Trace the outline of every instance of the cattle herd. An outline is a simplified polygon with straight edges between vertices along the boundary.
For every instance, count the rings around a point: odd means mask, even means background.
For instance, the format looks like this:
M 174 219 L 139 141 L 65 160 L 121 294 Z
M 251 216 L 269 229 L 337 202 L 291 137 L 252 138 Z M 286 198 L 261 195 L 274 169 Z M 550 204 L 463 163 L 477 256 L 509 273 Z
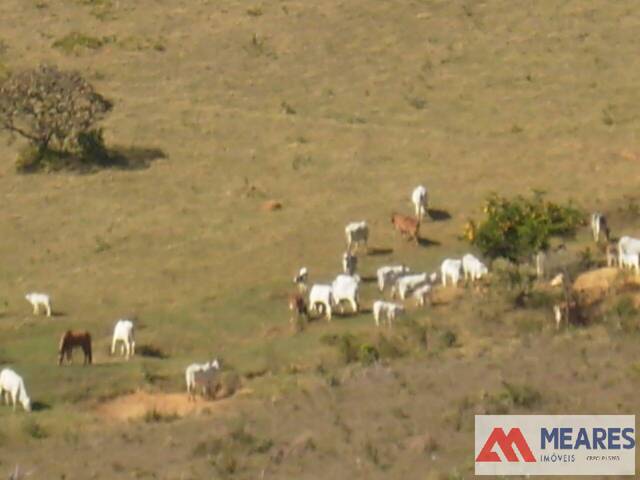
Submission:
M 419 307 L 430 303 L 432 293 L 440 281 L 444 288 L 449 282 L 453 287 L 457 287 L 462 275 L 464 280 L 474 283 L 488 275 L 489 271 L 485 264 L 471 254 L 466 254 L 460 259 L 445 258 L 442 262 L 438 272 L 413 273 L 407 265 L 383 265 L 376 270 L 377 284 L 381 295 L 388 291 L 392 301 L 377 298 L 372 304 L 372 311 L 376 328 L 383 322 L 390 328 L 394 320 L 405 312 L 405 305 L 396 300 L 405 301 L 411 296 Z M 298 287 L 297 292 L 289 295 L 289 307 L 293 314 L 291 322 L 302 319 L 309 320 L 311 314 L 323 316 L 331 322 L 333 309 L 339 308 L 342 313 L 346 304 L 354 314 L 360 312 L 360 300 L 359 295 L 361 278 L 358 274 L 358 258 L 356 254 L 361 247 L 367 249 L 369 230 L 366 221 L 350 222 L 345 229 L 347 248 L 342 257 L 342 272 L 329 284 L 318 283 L 308 286 L 309 272 L 306 267 L 301 268 L 293 280 Z M 610 232 L 605 216 L 595 212 L 591 217 L 591 225 L 594 241 L 598 243 L 602 234 L 607 242 L 606 254 L 607 265 L 633 269 L 636 274 L 640 274 L 640 239 L 623 236 L 615 243 L 610 243 Z M 218 382 L 221 365 L 219 359 L 214 358 L 207 362 L 190 364 L 184 371 L 188 398 L 193 399 L 199 390 L 204 397 L 210 395 Z M 391 219 L 394 228 L 403 235 L 418 242 L 420 225 L 428 211 L 428 196 L 426 187 L 420 185 L 413 190 L 411 200 L 415 209 L 415 218 L 393 213 Z M 23 378 L 10 368 L 0 370 L 0 393 L 3 403 L 11 403 L 15 412 L 18 403 L 27 411 L 31 411 L 31 401 L 26 391 Z M 70 362 L 73 348 L 81 348 L 84 353 L 84 365 L 92 364 L 91 334 L 85 330 L 80 332 L 68 330 L 61 337 L 58 350 L 60 366 L 65 358 Z M 121 343 L 121 353 L 127 360 L 135 354 L 134 323 L 127 319 L 120 319 L 115 324 L 110 351 L 111 355 L 116 354 L 116 347 Z M 39 314 L 42 307 L 49 318 L 52 314 L 51 297 L 46 293 L 29 293 L 24 297 L 32 306 L 34 315 Z M 539 277 L 543 276 L 545 255 L 542 251 L 535 256 L 536 271 Z M 558 328 L 567 305 L 555 304 L 552 309 Z M 551 281 L 552 286 L 562 285 L 564 276 L 560 274 Z
M 292 312 L 291 323 L 298 325 L 297 319 L 309 320 L 311 314 L 324 316 L 331 322 L 333 312 L 337 307 L 343 312 L 346 304 L 354 314 L 360 310 L 360 300 L 359 296 L 361 277 L 357 274 L 358 260 L 356 253 L 361 247 L 367 248 L 369 236 L 369 227 L 366 221 L 356 221 L 348 224 L 345 229 L 347 248 L 342 257 L 342 273 L 338 274 L 330 284 L 316 283 L 308 286 L 309 270 L 304 266 L 292 280 L 298 287 L 298 291 L 289 296 L 289 307 Z M 461 259 L 446 259 L 442 262 L 439 272 L 423 273 L 412 272 L 406 265 L 385 265 L 378 268 L 376 273 L 380 294 L 389 291 L 392 301 L 381 299 L 373 300 L 372 311 L 376 327 L 383 321 L 390 327 L 395 319 L 405 311 L 405 305 L 394 300 L 407 300 L 411 295 L 419 306 L 424 306 L 430 302 L 431 293 L 436 286 L 439 276 L 444 287 L 449 281 L 454 287 L 458 285 L 462 274 L 465 280 L 476 282 L 487 275 L 489 269 L 477 258 L 471 254 L 467 254 Z M 419 231 L 421 223 L 428 212 L 428 193 L 426 188 L 421 185 L 412 190 L 411 198 L 415 211 L 415 218 L 397 213 L 392 213 L 391 222 L 395 230 L 408 239 L 419 242 Z

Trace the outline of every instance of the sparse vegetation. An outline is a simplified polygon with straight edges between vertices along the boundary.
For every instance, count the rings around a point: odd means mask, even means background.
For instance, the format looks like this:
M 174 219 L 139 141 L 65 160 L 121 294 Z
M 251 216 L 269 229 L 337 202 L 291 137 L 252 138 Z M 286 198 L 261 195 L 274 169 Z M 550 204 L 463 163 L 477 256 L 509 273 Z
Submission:
M 116 39 L 113 37 L 106 37 L 98 38 L 75 31 L 73 31 L 54 41 L 52 45 L 55 48 L 59 49 L 67 54 L 78 54 L 84 51 L 91 50 L 97 50 L 109 43 L 113 43 Z
M 48 432 L 43 428 L 41 424 L 34 419 L 28 418 L 23 421 L 22 425 L 22 429 L 25 434 L 34 439 L 40 440 L 45 439 L 49 436 Z

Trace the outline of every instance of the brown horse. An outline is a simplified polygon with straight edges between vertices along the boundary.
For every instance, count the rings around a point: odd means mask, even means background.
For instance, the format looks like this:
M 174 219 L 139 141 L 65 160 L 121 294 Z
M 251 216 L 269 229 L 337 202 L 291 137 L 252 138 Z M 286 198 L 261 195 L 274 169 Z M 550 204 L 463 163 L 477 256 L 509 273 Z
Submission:
M 91 364 L 92 362 L 92 357 L 91 336 L 88 331 L 80 332 L 76 332 L 68 330 L 62 335 L 59 346 L 59 365 L 63 364 L 62 363 L 65 356 L 68 361 L 72 361 L 72 351 L 74 347 L 81 347 L 84 353 L 84 365 Z

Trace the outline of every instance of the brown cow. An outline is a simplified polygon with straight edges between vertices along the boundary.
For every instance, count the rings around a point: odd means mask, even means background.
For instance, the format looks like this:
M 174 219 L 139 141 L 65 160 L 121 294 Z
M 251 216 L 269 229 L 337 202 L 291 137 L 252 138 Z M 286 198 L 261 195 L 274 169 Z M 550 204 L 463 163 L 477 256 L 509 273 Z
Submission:
M 304 316 L 307 321 L 309 320 L 308 308 L 306 302 L 304 298 L 301 294 L 291 294 L 289 297 L 289 309 L 292 311 L 293 315 L 290 320 L 291 325 L 293 326 L 300 325 L 295 321 L 300 319 Z
M 415 218 L 408 216 L 396 213 L 392 213 L 391 218 L 391 222 L 396 230 L 400 232 L 403 236 L 407 236 L 409 240 L 410 239 L 414 239 L 417 243 L 419 239 L 418 234 L 419 236 L 420 221 Z
M 62 335 L 59 346 L 59 360 L 58 364 L 61 365 L 65 357 L 70 362 L 72 358 L 72 351 L 74 347 L 81 347 L 84 353 L 84 364 L 87 365 L 92 363 L 92 358 L 91 335 L 87 332 L 76 332 L 68 330 Z

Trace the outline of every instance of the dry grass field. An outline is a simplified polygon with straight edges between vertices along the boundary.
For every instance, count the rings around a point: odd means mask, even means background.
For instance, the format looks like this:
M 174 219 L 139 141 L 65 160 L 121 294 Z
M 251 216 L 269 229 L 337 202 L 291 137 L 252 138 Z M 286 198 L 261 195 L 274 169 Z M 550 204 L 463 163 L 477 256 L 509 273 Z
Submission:
M 298 335 L 291 332 L 286 301 L 294 272 L 305 264 L 313 281 L 328 281 L 339 271 L 346 223 L 366 219 L 370 225 L 372 254 L 360 257 L 361 274 L 367 278 L 382 264 L 402 261 L 417 271 L 434 271 L 445 257 L 459 256 L 470 249 L 459 237 L 468 218 L 481 218 L 483 199 L 492 191 L 508 196 L 540 189 L 554 200 L 608 213 L 614 233 L 640 235 L 640 219 L 635 201 L 640 178 L 638 134 L 640 18 L 635 2 L 595 0 L 415 0 L 407 2 L 351 0 L 262 0 L 3 0 L 0 4 L 0 73 L 48 62 L 81 72 L 116 106 L 103 125 L 108 146 L 128 151 L 132 167 L 94 172 L 17 175 L 14 162 L 21 142 L 0 143 L 0 362 L 19 370 L 38 410 L 29 415 L 0 408 L 0 478 L 18 463 L 39 479 L 285 479 L 472 479 L 474 413 L 640 413 L 640 325 L 636 308 L 621 299 L 589 326 L 555 329 L 550 308 L 515 309 L 501 292 L 465 290 L 426 310 L 411 309 L 404 321 L 380 340 L 370 313 L 314 322 Z M 239 391 L 226 399 L 189 405 L 183 392 L 184 366 L 217 355 L 242 379 Z M 411 213 L 410 192 L 419 182 L 429 186 L 433 207 L 448 214 L 422 225 L 423 245 L 408 243 L 392 232 L 390 212 Z M 90 329 L 94 339 L 95 366 L 56 366 L 58 336 L 68 328 Z M 332 339 L 349 333 L 366 342 L 385 342 L 392 358 L 372 366 L 345 364 Z M 135 315 L 140 354 L 129 362 L 107 355 L 115 319 Z M 24 293 L 44 290 L 53 296 L 54 317 L 33 317 Z M 567 258 L 574 259 L 591 241 L 586 228 L 567 244 Z M 367 282 L 362 295 L 366 310 L 380 294 Z M 271 199 L 283 203 L 281 210 L 266 211 L 263 204 Z

